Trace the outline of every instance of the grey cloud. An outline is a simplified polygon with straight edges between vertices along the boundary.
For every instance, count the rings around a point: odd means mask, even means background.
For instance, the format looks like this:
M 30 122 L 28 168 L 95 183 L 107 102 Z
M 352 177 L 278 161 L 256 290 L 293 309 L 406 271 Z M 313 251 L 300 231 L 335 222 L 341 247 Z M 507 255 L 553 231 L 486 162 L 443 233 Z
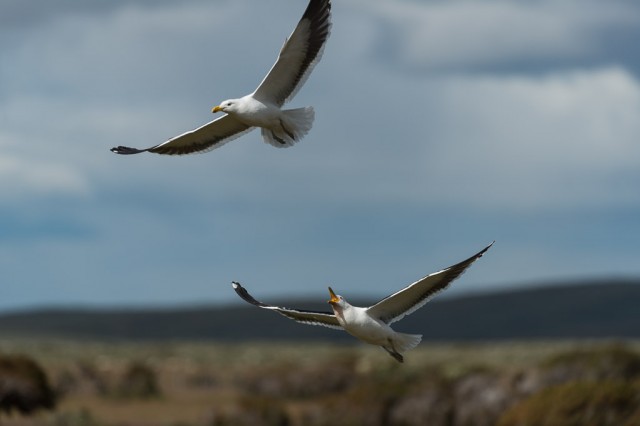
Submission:
M 464 72 L 538 72 L 544 69 L 577 67 L 592 64 L 595 58 L 609 55 L 615 50 L 624 55 L 614 58 L 620 63 L 630 62 L 637 65 L 637 60 L 630 50 L 621 50 L 616 40 L 620 38 L 629 39 L 639 34 L 640 10 L 635 4 L 624 1 L 600 2 L 596 1 L 584 2 L 547 0 L 540 2 L 516 1 L 499 1 L 477 2 L 470 1 L 428 2 L 399 1 L 393 2 L 373 2 L 367 12 L 378 22 L 376 38 L 371 47 L 372 52 L 388 63 L 413 71 Z M 603 37 L 604 34 L 617 34 L 611 38 Z
M 0 6 L 0 26 L 4 28 L 19 28 L 24 30 L 36 25 L 42 25 L 63 16 L 76 15 L 99 15 L 112 12 L 121 8 L 133 6 L 151 8 L 164 6 L 175 2 L 175 0 L 99 0 L 89 1 L 67 0 L 32 0 L 28 1 L 14 0 L 4 0 Z M 191 2 L 204 0 L 189 0 Z
M 334 30 L 322 60 L 292 106 L 313 105 L 316 109 L 315 127 L 300 145 L 285 151 L 264 145 L 255 132 L 208 154 L 175 158 L 152 155 L 117 157 L 107 150 L 114 145 L 148 146 L 211 120 L 212 102 L 251 91 L 265 73 L 303 8 L 299 1 L 256 2 L 248 1 L 166 2 L 152 8 L 146 3 L 122 3 L 110 12 L 80 15 L 70 10 L 18 34 L 19 41 L 3 52 L 0 140 L 4 158 L 15 160 L 17 174 L 3 176 L 24 198 L 4 197 L 3 202 L 11 205 L 11 216 L 0 217 L 0 228 L 17 226 L 11 242 L 0 243 L 3 272 L 23 289 L 0 303 L 90 302 L 101 303 L 235 300 L 217 289 L 235 278 L 263 284 L 266 293 L 306 292 L 334 281 L 361 292 L 409 281 L 497 239 L 496 251 L 460 284 L 466 290 L 481 282 L 495 285 L 555 276 L 618 270 L 638 273 L 637 264 L 620 265 L 638 253 L 638 245 L 629 239 L 635 222 L 617 220 L 620 211 L 637 213 L 637 144 L 640 84 L 624 60 L 616 64 L 598 48 L 584 51 L 585 42 L 611 43 L 601 39 L 619 23 L 612 18 L 570 34 L 558 44 L 588 57 L 591 64 L 559 68 L 552 65 L 496 72 L 496 62 L 509 59 L 508 49 L 483 59 L 484 44 L 474 62 L 459 62 L 469 72 L 457 73 L 443 65 L 465 57 L 465 37 L 455 40 L 443 25 L 442 47 L 416 64 L 440 64 L 439 73 L 411 70 L 410 55 L 378 52 L 381 35 L 402 34 L 403 21 L 381 15 L 381 7 L 404 7 L 410 2 L 334 1 Z M 27 176 L 38 169 L 68 173 L 82 183 L 79 191 L 29 189 Z M 542 49 L 519 57 L 523 64 L 556 60 L 552 51 Z M 444 2 L 414 2 L 411 7 L 433 7 Z M 568 2 L 566 8 L 580 14 L 581 2 Z M 29 223 L 17 223 L 16 217 L 32 215 Z M 477 72 L 482 61 L 491 69 Z

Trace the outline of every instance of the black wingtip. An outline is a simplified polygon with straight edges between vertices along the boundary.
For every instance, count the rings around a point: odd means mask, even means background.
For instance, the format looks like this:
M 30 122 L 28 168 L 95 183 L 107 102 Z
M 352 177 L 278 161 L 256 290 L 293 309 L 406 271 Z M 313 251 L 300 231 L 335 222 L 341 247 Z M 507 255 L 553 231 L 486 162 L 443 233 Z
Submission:
M 486 252 L 494 245 L 495 241 L 496 240 L 494 240 L 484 248 L 480 251 L 474 255 L 462 262 L 454 266 L 456 266 L 464 264 L 468 264 L 465 268 L 469 266 L 474 262 L 480 258 L 483 257 Z
M 110 149 L 110 151 L 117 154 L 124 155 L 136 154 L 147 151 L 146 149 L 142 149 L 144 150 L 123 146 L 118 146 Z
M 232 281 L 232 286 L 237 294 L 245 301 L 256 306 L 262 307 L 267 305 L 254 299 L 248 292 L 240 283 L 236 281 Z
M 494 245 L 495 241 L 494 239 L 493 241 L 476 255 L 476 257 L 481 257 Z
M 442 271 L 450 274 L 449 283 L 456 279 L 460 277 L 472 264 L 483 256 L 493 245 L 496 242 L 494 241 L 488 245 L 480 251 L 467 259 L 449 267 Z

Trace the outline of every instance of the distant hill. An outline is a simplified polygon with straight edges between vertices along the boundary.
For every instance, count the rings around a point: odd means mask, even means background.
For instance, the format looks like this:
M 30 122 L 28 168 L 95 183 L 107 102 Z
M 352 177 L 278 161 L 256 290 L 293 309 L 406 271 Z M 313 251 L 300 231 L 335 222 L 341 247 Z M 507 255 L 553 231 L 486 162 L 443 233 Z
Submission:
M 393 325 L 399 331 L 423 334 L 425 340 L 467 341 L 474 340 L 573 338 L 640 338 L 640 281 L 605 280 L 583 284 L 558 284 L 520 290 L 451 298 L 436 298 L 423 308 Z M 287 340 L 316 340 L 321 339 L 346 341 L 352 338 L 345 333 L 325 328 L 302 325 L 274 313 L 240 303 L 236 306 L 163 309 L 45 309 L 5 314 L 0 314 L 0 336 L 29 337 L 59 337 L 130 340 L 212 340 L 233 341 L 270 339 Z M 330 308 L 325 302 L 317 303 L 301 300 L 282 301 L 278 305 L 326 311 Z M 364 300 L 361 305 L 370 305 Z

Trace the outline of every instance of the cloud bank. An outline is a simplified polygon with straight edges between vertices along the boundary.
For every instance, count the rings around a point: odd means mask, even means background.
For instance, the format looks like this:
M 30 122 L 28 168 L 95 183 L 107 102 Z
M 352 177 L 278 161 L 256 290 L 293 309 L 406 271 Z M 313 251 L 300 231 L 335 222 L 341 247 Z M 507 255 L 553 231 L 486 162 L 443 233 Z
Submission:
M 4 2 L 0 7 L 2 60 L 0 64 L 0 192 L 4 213 L 0 215 L 0 264 L 10 289 L 0 309 L 54 303 L 137 304 L 235 300 L 228 283 L 233 279 L 261 286 L 261 295 L 321 294 L 329 283 L 346 293 L 384 295 L 390 290 L 464 258 L 495 238 L 493 251 L 455 286 L 454 292 L 493 288 L 544 279 L 616 274 L 637 275 L 640 245 L 632 237 L 639 228 L 638 215 L 640 92 L 638 55 L 623 40 L 636 39 L 640 8 L 634 2 L 524 1 L 347 1 L 334 3 L 334 27 L 324 57 L 291 106 L 313 105 L 318 115 L 313 129 L 304 142 L 289 150 L 276 150 L 262 143 L 255 132 L 208 154 L 175 158 L 147 155 L 120 158 L 107 151 L 113 145 L 148 146 L 212 120 L 210 108 L 221 100 L 251 92 L 271 65 L 280 46 L 303 12 L 299 2 L 212 1 L 158 2 L 121 0 L 114 2 Z

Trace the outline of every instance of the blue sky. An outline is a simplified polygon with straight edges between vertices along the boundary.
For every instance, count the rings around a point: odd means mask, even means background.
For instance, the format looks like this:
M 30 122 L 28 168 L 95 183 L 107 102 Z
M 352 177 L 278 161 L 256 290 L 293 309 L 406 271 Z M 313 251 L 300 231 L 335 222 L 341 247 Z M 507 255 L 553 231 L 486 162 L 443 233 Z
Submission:
M 304 0 L 61 1 L 12 0 L 0 2 L 0 269 L 2 278 L 0 310 L 55 305 L 159 305 L 238 302 L 229 282 L 238 279 L 260 299 L 299 296 L 326 297 L 326 285 L 345 295 L 381 297 L 426 274 L 460 261 L 496 239 L 494 248 L 447 292 L 452 295 L 515 287 L 558 280 L 640 276 L 640 60 L 636 50 L 640 32 L 640 6 L 637 2 L 580 0 L 502 1 L 334 0 L 332 33 L 322 60 L 290 106 L 314 105 L 317 117 L 311 133 L 293 148 L 282 150 L 264 144 L 256 131 L 207 154 L 173 157 L 146 154 L 124 158 L 108 152 L 113 145 L 148 147 L 213 119 L 209 109 L 222 100 L 251 92 L 272 64 L 281 45 L 307 6 Z

